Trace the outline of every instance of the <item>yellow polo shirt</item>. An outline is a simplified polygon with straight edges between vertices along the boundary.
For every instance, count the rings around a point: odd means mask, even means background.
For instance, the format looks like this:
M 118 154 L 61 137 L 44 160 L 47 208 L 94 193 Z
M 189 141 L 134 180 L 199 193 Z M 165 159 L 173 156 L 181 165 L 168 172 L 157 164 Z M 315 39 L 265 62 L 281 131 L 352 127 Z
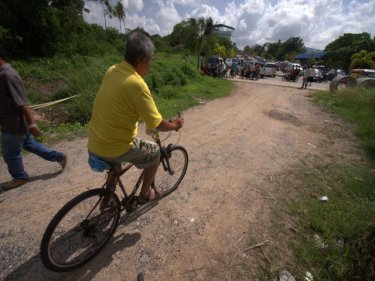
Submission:
M 101 86 L 95 99 L 91 119 L 89 123 L 88 150 L 99 156 L 108 158 L 120 156 L 128 150 L 132 145 L 137 133 L 139 119 L 143 120 L 147 126 L 147 128 L 154 129 L 160 124 L 162 117 L 157 109 L 149 89 L 142 77 L 138 74 L 132 65 L 125 61 L 109 68 L 104 76 Z

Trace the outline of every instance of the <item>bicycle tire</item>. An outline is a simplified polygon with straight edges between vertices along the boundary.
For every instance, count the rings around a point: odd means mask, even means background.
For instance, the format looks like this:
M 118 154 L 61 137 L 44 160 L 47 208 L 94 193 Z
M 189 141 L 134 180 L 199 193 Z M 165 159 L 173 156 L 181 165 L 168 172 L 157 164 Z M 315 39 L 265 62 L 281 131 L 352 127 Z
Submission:
M 172 170 L 173 174 L 170 173 L 170 171 L 165 169 L 166 162 L 165 158 L 160 162 L 159 167 L 155 176 L 154 184 L 156 187 L 160 187 L 163 191 L 163 198 L 176 190 L 184 177 L 186 173 L 188 165 L 188 154 L 185 148 L 181 146 L 173 146 L 167 149 L 167 155 L 171 170 Z
M 43 264 L 49 269 L 56 272 L 61 272 L 73 270 L 85 264 L 97 254 L 102 249 L 112 236 L 118 226 L 121 210 L 121 204 L 116 194 L 107 190 L 101 188 L 87 191 L 77 196 L 64 205 L 51 221 L 47 227 L 42 239 L 40 253 Z

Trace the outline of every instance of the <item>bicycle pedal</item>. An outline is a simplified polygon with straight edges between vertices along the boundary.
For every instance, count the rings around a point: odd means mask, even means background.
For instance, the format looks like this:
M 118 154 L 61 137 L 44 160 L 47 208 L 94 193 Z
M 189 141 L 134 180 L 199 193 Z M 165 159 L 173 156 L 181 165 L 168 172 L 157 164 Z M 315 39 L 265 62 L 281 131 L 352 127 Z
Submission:
M 137 198 L 136 196 L 131 199 L 132 200 L 126 201 L 124 199 L 124 204 L 123 204 L 127 212 L 132 212 L 137 208 L 139 204 L 138 200 L 138 196 Z

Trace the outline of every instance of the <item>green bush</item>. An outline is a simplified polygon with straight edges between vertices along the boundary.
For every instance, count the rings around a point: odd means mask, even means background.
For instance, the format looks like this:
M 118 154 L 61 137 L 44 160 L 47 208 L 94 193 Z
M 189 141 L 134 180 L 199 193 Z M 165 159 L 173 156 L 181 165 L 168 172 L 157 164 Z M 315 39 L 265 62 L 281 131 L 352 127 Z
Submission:
M 84 127 L 90 119 L 93 102 L 107 68 L 123 60 L 121 53 L 113 49 L 96 56 L 84 56 L 80 55 L 68 56 L 60 55 L 49 58 L 37 59 L 26 61 L 15 61 L 14 65 L 24 79 L 29 98 L 32 104 L 53 101 L 76 95 L 78 96 L 67 101 L 42 109 L 52 131 L 57 131 L 58 124 L 79 124 Z M 180 54 L 162 53 L 158 52 L 155 56 L 151 70 L 145 79 L 154 97 L 159 110 L 167 118 L 176 114 L 177 110 L 181 111 L 194 105 L 203 99 L 211 99 L 229 94 L 232 83 L 227 80 L 214 79 L 210 77 L 200 76 L 194 68 L 194 57 L 185 56 Z M 103 33 L 97 36 L 104 36 Z
M 197 77 L 198 74 L 197 71 L 192 67 L 193 66 L 186 63 L 184 63 L 181 67 L 181 69 L 182 73 L 186 75 L 189 79 L 193 79 Z

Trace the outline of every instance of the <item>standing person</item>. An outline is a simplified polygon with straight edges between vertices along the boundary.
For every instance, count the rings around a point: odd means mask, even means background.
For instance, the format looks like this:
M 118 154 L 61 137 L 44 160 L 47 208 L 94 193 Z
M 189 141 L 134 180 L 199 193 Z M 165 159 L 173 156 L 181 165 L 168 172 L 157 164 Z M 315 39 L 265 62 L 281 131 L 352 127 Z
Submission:
M 313 81 L 314 81 L 315 71 L 315 70 L 311 65 L 308 70 L 308 82 L 310 83 L 309 86 L 311 86 Z
M 59 163 L 64 170 L 67 162 L 67 156 L 60 152 L 51 149 L 38 142 L 33 137 L 41 136 L 41 132 L 35 123 L 32 111 L 27 104 L 27 99 L 26 94 L 22 80 L 18 73 L 10 64 L 6 62 L 6 55 L 5 50 L 0 44 L 0 115 L 1 137 L 1 149 L 4 160 L 7 165 L 9 173 L 14 178 L 10 181 L 2 184 L 3 190 L 9 190 L 20 186 L 28 182 L 28 174 L 25 172 L 22 157 L 22 148 L 41 157 L 46 160 Z
M 305 65 L 303 69 L 303 82 L 301 88 L 305 88 L 306 90 L 308 82 L 309 71 L 306 65 Z
M 140 202 L 147 202 L 155 199 L 162 194 L 162 190 L 158 188 L 150 188 L 159 165 L 160 150 L 157 144 L 153 142 L 137 138 L 138 119 L 142 119 L 148 129 L 155 129 L 162 131 L 178 130 L 183 126 L 184 120 L 179 117 L 169 121 L 162 118 L 154 102 L 153 98 L 144 78 L 150 70 L 154 49 L 154 45 L 149 37 L 139 32 L 133 32 L 129 36 L 125 46 L 124 61 L 109 68 L 105 74 L 94 102 L 92 116 L 89 125 L 88 148 L 89 154 L 110 163 L 117 164 L 124 162 L 133 163 L 137 168 L 144 169 L 143 183 L 139 197 Z
M 225 69 L 226 67 L 224 62 L 222 58 L 221 60 L 220 58 L 218 68 L 219 78 L 223 78 L 223 77 L 225 73 Z
M 237 61 L 235 60 L 233 60 L 231 67 L 231 74 L 232 78 L 235 78 L 237 74 Z

